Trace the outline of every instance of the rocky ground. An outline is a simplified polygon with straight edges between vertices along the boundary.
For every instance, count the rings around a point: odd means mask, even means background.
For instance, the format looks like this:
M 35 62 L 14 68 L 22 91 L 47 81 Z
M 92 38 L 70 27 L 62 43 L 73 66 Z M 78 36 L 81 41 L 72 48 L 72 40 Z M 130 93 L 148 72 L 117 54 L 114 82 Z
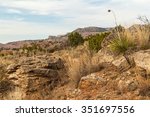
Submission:
M 77 75 L 79 71 L 81 71 L 78 67 L 73 71 L 77 70 L 76 74 L 78 81 L 76 82 L 71 82 L 73 81 L 70 76 L 73 72 L 69 73 L 69 67 L 73 67 L 67 64 L 69 59 L 69 57 L 64 58 L 63 53 L 59 52 L 52 55 L 47 55 L 31 57 L 23 57 L 12 62 L 7 65 L 5 79 L 1 81 L 0 86 L 0 99 L 48 99 L 57 100 L 55 99 L 62 100 L 74 100 L 72 99 L 81 100 L 94 100 L 127 99 L 150 99 L 150 50 L 142 50 L 131 54 L 126 57 L 121 55 L 116 57 L 105 51 L 101 49 L 92 59 L 97 59 L 96 65 L 100 68 L 99 69 L 91 70 L 85 74 Z M 79 60 L 78 56 L 74 57 L 74 62 L 70 64 L 78 65 L 78 61 Z M 85 69 L 87 62 L 83 65 Z M 76 86 L 73 84 L 76 83 Z M 90 68 L 93 69 L 93 67 Z

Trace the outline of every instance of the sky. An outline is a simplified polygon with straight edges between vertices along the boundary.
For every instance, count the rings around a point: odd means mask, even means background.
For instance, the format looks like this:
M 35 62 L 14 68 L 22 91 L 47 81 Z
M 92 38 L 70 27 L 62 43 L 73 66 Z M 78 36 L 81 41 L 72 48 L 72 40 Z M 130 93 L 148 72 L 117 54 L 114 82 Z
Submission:
M 139 22 L 137 18 L 139 16 L 146 16 L 150 19 L 150 15 L 149 13 L 150 9 L 149 4 L 150 6 L 150 0 L 0 0 L 0 43 L 5 43 L 13 41 L 21 40 L 40 39 L 44 39 L 51 35 L 59 35 L 64 34 L 73 30 L 80 27 L 80 28 L 85 27 L 91 26 L 104 27 L 111 27 L 115 26 L 113 14 L 107 12 L 109 8 L 114 12 L 117 18 L 118 24 L 125 26 L 129 26 Z

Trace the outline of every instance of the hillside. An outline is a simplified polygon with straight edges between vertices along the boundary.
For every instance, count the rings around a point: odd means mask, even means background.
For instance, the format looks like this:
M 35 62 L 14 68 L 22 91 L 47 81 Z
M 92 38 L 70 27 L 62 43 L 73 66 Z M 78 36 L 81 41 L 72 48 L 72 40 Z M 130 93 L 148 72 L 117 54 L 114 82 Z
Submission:
M 46 39 L 42 40 L 30 41 L 24 41 L 9 43 L 7 43 L 16 47 L 24 43 L 30 44 L 19 50 L 5 50 L 0 52 L 0 99 L 7 100 L 5 99 L 16 100 L 57 100 L 104 100 L 130 100 L 128 99 L 145 100 L 150 99 L 150 54 L 149 27 L 145 24 L 144 29 L 132 28 L 132 31 L 128 29 L 120 29 L 117 33 L 115 29 L 107 31 L 104 29 L 92 27 L 82 28 L 73 31 L 71 38 L 74 40 L 69 41 L 68 34 L 59 36 L 50 36 Z M 80 41 L 83 43 L 75 43 L 75 45 L 71 45 L 70 41 L 76 42 Z M 84 38 L 88 35 L 91 35 L 86 38 Z M 103 34 L 99 32 L 104 31 Z M 78 40 L 79 37 L 82 40 Z M 140 35 L 145 35 L 144 37 Z M 133 31 L 137 33 L 133 33 Z M 82 35 L 78 34 L 81 33 Z

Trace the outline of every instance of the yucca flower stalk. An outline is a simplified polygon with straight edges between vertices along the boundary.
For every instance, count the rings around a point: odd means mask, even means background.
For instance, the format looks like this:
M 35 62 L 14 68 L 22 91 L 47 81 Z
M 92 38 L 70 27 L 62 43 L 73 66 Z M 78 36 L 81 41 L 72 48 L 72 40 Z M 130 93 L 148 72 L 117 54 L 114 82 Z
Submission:
M 113 15 L 115 21 L 116 29 L 117 34 L 119 39 L 121 40 L 121 38 L 120 33 L 118 28 L 119 26 L 117 22 L 117 20 L 116 15 L 114 11 L 109 9 L 108 11 L 110 14 L 110 11 Z

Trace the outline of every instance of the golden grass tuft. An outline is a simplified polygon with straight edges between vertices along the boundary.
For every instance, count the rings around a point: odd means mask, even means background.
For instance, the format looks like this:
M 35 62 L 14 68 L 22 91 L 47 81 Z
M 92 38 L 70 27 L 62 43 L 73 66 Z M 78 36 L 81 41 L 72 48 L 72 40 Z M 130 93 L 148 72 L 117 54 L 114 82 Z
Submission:
M 135 24 L 134 28 L 136 32 L 133 34 L 134 39 L 135 38 L 137 45 L 137 47 L 138 45 L 140 49 L 149 49 L 150 47 L 150 26 L 148 25 L 140 25 L 136 26 Z
M 65 54 L 64 58 L 66 62 L 66 66 L 68 67 L 68 73 L 70 80 L 71 81 L 73 85 L 72 86 L 76 88 L 77 88 L 80 81 L 81 77 L 85 76 L 91 73 L 99 71 L 101 68 L 99 64 L 99 59 L 93 56 L 91 52 L 90 52 L 86 46 L 79 46 L 75 49 L 69 50 L 67 55 Z
M 139 81 L 139 94 L 142 96 L 150 96 L 150 79 L 141 79 L 141 78 L 137 81 Z

